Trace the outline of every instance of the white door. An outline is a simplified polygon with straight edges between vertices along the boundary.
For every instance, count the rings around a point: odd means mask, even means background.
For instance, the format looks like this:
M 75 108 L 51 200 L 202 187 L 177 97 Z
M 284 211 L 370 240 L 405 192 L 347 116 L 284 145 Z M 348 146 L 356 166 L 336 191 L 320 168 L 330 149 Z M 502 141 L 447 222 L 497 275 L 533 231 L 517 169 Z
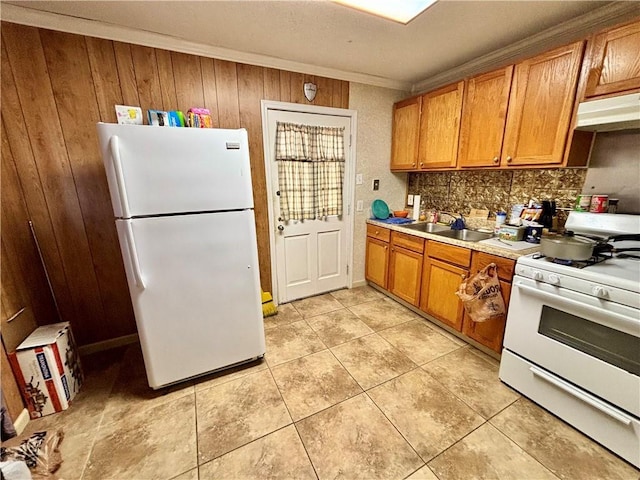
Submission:
M 347 186 L 349 166 L 352 161 L 350 144 L 351 132 L 351 116 L 345 116 L 295 112 L 267 109 L 265 132 L 268 136 L 268 145 L 265 140 L 271 187 L 271 226 L 274 230 L 275 255 L 276 297 L 278 303 L 283 303 L 337 289 L 347 286 L 348 274 L 347 237 L 348 227 L 350 190 Z M 343 127 L 345 138 L 345 185 L 343 185 L 343 216 L 330 216 L 323 219 L 285 222 L 280 220 L 278 169 L 275 160 L 276 125 L 277 121 L 316 126 Z
M 259 273 L 253 210 L 240 211 L 149 217 L 116 221 L 122 254 L 150 386 L 155 388 L 243 361 L 264 355 L 265 345 L 259 285 Z

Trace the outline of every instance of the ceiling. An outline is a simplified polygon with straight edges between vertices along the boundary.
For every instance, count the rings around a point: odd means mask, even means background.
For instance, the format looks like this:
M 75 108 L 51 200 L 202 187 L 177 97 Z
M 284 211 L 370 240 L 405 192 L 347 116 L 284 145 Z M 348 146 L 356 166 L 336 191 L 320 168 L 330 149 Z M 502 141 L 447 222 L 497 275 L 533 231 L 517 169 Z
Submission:
M 185 41 L 199 45 L 203 53 L 227 59 L 262 65 L 407 90 L 426 85 L 425 81 L 497 51 L 521 44 L 545 31 L 561 32 L 560 24 L 573 25 L 578 17 L 584 18 L 623 2 L 581 1 L 465 1 L 441 0 L 408 24 L 403 25 L 324 0 L 292 1 L 214 1 L 2 1 L 2 18 L 15 21 L 16 13 L 33 14 L 33 9 L 83 19 L 88 19 L 114 26 L 167 36 L 166 41 L 179 45 Z

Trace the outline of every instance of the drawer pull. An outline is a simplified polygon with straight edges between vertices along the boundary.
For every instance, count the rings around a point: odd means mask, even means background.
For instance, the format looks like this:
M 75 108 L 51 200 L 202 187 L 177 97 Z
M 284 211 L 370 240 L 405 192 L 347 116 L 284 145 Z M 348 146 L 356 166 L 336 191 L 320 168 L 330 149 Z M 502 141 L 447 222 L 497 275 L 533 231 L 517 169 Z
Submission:
M 630 418 L 620 412 L 617 411 L 592 396 L 578 390 L 573 386 L 560 379 L 550 375 L 546 372 L 535 367 L 531 366 L 529 369 L 533 374 L 535 376 L 555 386 L 570 395 L 580 400 L 625 425 L 629 425 L 632 423 Z

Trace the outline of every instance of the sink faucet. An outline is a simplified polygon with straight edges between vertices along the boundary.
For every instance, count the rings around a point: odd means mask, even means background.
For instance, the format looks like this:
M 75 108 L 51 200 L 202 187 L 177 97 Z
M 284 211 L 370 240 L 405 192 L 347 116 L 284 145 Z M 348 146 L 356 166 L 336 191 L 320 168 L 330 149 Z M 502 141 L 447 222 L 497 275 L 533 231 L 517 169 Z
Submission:
M 453 230 L 461 230 L 465 228 L 465 223 L 463 215 L 461 213 L 455 214 L 448 212 L 444 211 L 440 211 L 438 215 L 440 219 L 443 214 L 451 217 L 449 224 Z

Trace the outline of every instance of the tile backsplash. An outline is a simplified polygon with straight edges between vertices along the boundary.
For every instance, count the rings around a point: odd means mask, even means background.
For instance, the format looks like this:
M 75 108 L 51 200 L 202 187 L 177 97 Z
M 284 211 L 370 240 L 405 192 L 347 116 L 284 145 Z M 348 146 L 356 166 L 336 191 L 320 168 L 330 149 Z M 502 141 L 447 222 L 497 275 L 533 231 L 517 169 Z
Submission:
M 586 176 L 587 169 L 537 169 L 533 170 L 459 171 L 450 172 L 408 173 L 408 194 L 420 194 L 426 208 L 468 214 L 472 208 L 489 209 L 492 216 L 499 210 L 510 211 L 512 205 L 528 203 L 531 199 L 538 204 L 545 200 L 555 200 L 558 209 L 571 209 L 577 197 L 582 191 Z

